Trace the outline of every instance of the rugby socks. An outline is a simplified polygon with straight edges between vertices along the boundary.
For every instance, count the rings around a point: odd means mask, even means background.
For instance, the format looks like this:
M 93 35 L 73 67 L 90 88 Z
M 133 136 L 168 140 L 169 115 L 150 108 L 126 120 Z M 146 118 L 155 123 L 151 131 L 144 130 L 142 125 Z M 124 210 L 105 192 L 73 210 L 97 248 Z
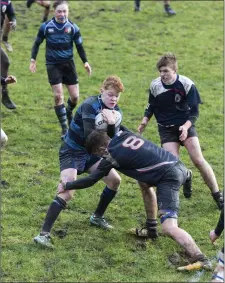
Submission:
M 73 109 L 76 107 L 77 103 L 77 100 L 75 104 L 72 102 L 70 98 L 69 98 L 67 102 L 68 105 L 66 109 L 66 113 L 69 127 L 72 120 L 73 115 L 72 114 Z
M 66 201 L 65 201 L 61 198 L 57 196 L 56 196 L 52 203 L 51 204 L 49 208 L 46 216 L 45 221 L 42 227 L 42 233 L 41 231 L 40 235 L 45 235 L 46 233 L 50 233 L 51 230 L 53 225 L 61 211 L 66 208 Z
M 8 42 L 8 36 L 3 35 L 2 38 L 3 41 Z
M 56 115 L 57 115 L 59 121 L 62 128 L 62 131 L 66 131 L 67 129 L 67 122 L 66 109 L 64 104 L 57 106 L 54 107 Z
M 112 190 L 110 189 L 106 186 L 103 191 L 101 195 L 100 200 L 96 209 L 94 213 L 96 216 L 100 216 L 101 218 L 105 212 L 108 206 L 115 196 L 117 192 L 117 191 Z
M 146 222 L 146 227 L 148 231 L 148 237 L 154 239 L 158 237 L 157 228 L 157 224 L 158 224 L 156 219 L 147 219 Z

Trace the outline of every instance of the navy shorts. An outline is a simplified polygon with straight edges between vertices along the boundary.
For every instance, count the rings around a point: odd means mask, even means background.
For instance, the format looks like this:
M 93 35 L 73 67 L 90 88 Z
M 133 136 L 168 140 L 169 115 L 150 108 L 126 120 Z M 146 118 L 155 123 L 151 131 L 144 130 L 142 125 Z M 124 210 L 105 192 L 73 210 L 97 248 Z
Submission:
M 76 71 L 75 65 L 73 60 L 70 61 L 58 64 L 50 64 L 46 65 L 48 76 L 49 83 L 52 85 L 54 85 L 62 83 L 66 85 L 73 85 L 78 84 L 78 77 Z
M 79 175 L 86 171 L 97 162 L 102 158 L 93 155 L 89 155 L 86 150 L 78 148 L 79 149 L 74 149 L 69 146 L 65 143 L 63 143 L 60 148 L 59 150 L 59 154 L 60 172 L 64 171 L 63 170 L 72 168 L 77 170 Z
M 157 185 L 157 188 L 156 193 L 157 197 L 158 209 L 161 210 L 172 211 L 178 214 L 179 210 L 179 191 L 180 187 L 184 184 L 187 178 L 187 169 L 183 163 L 179 161 L 167 171 L 166 172 Z
M 179 129 L 180 126 L 169 126 L 171 127 L 162 126 L 158 124 L 158 131 L 160 136 L 161 144 L 162 146 L 164 143 L 171 142 L 176 142 L 183 146 L 183 142 L 179 140 L 179 135 L 180 137 L 181 132 Z M 198 136 L 196 130 L 194 126 L 193 125 L 188 129 L 188 133 L 187 138 L 192 137 L 196 137 Z

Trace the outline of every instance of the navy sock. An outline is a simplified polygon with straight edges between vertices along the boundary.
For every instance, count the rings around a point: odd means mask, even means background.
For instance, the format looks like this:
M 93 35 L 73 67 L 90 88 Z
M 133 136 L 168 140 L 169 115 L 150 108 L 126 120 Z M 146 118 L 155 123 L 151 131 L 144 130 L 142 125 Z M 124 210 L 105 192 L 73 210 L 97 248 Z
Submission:
M 2 38 L 3 41 L 8 42 L 8 36 L 3 35 Z
M 97 216 L 103 216 L 109 204 L 113 199 L 115 196 L 117 192 L 110 189 L 106 186 L 103 191 L 101 195 L 100 200 L 94 214 Z
M 53 225 L 61 211 L 66 208 L 66 202 L 61 198 L 57 196 L 53 201 L 50 206 L 47 213 L 44 224 L 43 223 L 42 229 L 42 233 L 40 234 L 46 234 L 46 232 L 49 232 L 49 234 L 51 230 Z
M 57 116 L 61 126 L 63 130 L 66 130 L 67 128 L 67 122 L 66 109 L 64 104 L 61 105 L 53 107 L 55 108 L 55 112 Z
M 68 106 L 67 105 L 67 110 L 68 112 L 72 112 L 75 107 L 76 107 L 77 103 L 78 102 L 74 103 L 72 102 L 70 98 L 69 98 L 67 102 Z

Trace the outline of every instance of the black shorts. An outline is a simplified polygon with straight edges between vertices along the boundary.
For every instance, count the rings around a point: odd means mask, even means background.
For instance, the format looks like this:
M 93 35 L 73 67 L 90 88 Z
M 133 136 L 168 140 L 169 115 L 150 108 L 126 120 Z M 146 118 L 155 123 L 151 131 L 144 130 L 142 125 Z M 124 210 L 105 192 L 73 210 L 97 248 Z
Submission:
M 89 155 L 86 150 L 80 149 L 82 148 L 73 149 L 65 143 L 62 143 L 62 144 L 59 150 L 59 154 L 60 172 L 64 171 L 63 170 L 72 168 L 77 170 L 78 174 L 79 175 L 86 171 L 97 162 L 102 158 L 93 155 Z
M 158 124 L 158 131 L 160 136 L 161 144 L 162 146 L 164 143 L 171 142 L 176 142 L 183 146 L 183 142 L 179 140 L 179 135 L 180 137 L 181 132 L 179 129 L 180 126 L 169 126 L 171 127 L 162 126 Z M 187 138 L 192 137 L 196 137 L 198 136 L 196 131 L 195 126 L 192 125 L 188 130 L 188 133 Z
M 54 85 L 62 83 L 66 85 L 73 85 L 78 84 L 78 77 L 76 71 L 75 65 L 73 60 L 70 61 L 58 64 L 50 64 L 46 65 L 48 76 L 49 83 L 52 85 Z
M 157 185 L 157 189 L 156 191 L 158 207 L 159 210 L 172 211 L 178 214 L 179 210 L 179 189 L 185 182 L 187 178 L 187 169 L 183 163 L 179 161 L 177 163 L 168 170 Z

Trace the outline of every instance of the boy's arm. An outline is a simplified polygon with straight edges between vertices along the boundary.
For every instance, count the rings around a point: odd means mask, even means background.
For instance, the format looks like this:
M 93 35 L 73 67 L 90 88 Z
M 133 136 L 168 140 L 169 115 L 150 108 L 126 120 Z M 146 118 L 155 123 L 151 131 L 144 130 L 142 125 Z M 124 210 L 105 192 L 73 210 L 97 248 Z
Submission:
M 102 159 L 96 170 L 92 172 L 89 176 L 81 178 L 77 180 L 72 182 L 68 182 L 64 184 L 64 190 L 74 190 L 87 188 L 92 186 L 98 181 L 105 176 L 107 176 L 109 172 L 113 167 L 113 164 L 108 161 L 107 161 L 104 159 Z

